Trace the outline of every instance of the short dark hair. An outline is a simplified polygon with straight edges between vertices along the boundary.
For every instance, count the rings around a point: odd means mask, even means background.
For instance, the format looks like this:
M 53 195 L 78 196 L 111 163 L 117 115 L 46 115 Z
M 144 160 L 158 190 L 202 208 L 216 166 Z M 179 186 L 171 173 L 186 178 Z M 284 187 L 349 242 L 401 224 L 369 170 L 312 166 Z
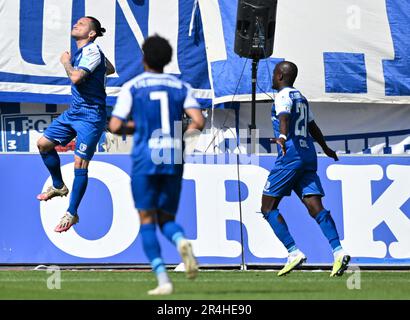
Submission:
M 168 41 L 158 35 L 154 35 L 147 38 L 144 42 L 142 46 L 142 50 L 144 55 L 144 60 L 147 65 L 151 68 L 155 70 L 163 70 L 164 66 L 165 66 L 171 61 L 172 57 L 172 48 Z
M 102 37 L 106 31 L 106 29 L 102 27 L 101 28 L 101 23 L 95 17 L 89 16 L 87 16 L 85 17 L 91 20 L 91 25 L 92 29 L 96 32 L 96 37 L 94 38 L 101 37 Z
M 278 64 L 279 71 L 280 70 L 283 75 L 284 81 L 289 85 L 293 85 L 298 74 L 298 69 L 295 63 L 288 61 L 283 61 Z

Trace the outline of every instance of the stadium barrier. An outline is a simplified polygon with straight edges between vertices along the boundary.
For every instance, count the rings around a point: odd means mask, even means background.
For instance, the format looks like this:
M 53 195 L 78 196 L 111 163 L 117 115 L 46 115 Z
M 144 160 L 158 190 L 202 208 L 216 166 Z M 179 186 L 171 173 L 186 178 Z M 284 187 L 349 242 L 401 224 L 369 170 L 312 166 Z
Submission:
M 0 239 L 2 246 L 0 253 L 0 264 L 147 264 L 139 235 L 139 219 L 133 204 L 130 187 L 130 176 L 131 161 L 128 155 L 97 154 L 89 169 L 90 180 L 87 191 L 79 209 L 80 223 L 66 233 L 59 234 L 52 231 L 68 206 L 68 197 L 39 203 L 35 196 L 48 186 L 51 180 L 38 154 L 12 153 L 0 153 L 0 192 L 1 210 Z M 286 259 L 287 253 L 260 213 L 260 201 L 263 187 L 270 169 L 275 159 L 272 155 L 263 156 L 230 154 L 221 156 L 190 156 L 185 167 L 183 189 L 177 219 L 185 228 L 187 237 L 193 240 L 194 250 L 202 265 L 261 265 L 282 264 Z M 325 157 L 319 157 L 319 175 L 326 193 L 324 204 L 332 213 L 344 247 L 353 256 L 352 263 L 362 265 L 399 266 L 410 265 L 410 156 L 351 156 L 345 155 L 337 162 Z M 315 265 L 330 265 L 333 259 L 329 245 L 316 223 L 309 215 L 296 196 L 284 200 L 280 208 L 298 245 L 308 258 L 308 263 Z M 73 154 L 61 154 L 62 170 L 66 184 L 71 187 L 73 179 Z M 180 259 L 174 247 L 160 234 L 160 239 L 166 263 L 173 264 L 179 263 Z
M 343 153 L 348 154 L 352 153 L 349 147 L 349 141 L 356 140 L 363 140 L 363 148 L 361 152 L 363 154 L 374 154 L 371 149 L 376 147 L 376 145 L 369 145 L 369 139 L 378 138 L 384 138 L 385 142 L 382 148 L 382 153 L 387 155 L 392 154 L 392 147 L 389 140 L 393 137 L 404 136 L 410 136 L 410 129 L 406 130 L 402 130 L 381 132 L 373 132 L 357 134 L 337 135 L 329 135 L 324 137 L 327 142 L 340 141 L 344 141 L 344 149 Z M 263 137 L 258 139 L 257 144 L 259 144 L 259 149 L 258 153 L 276 153 L 277 149 L 276 144 L 272 143 L 271 139 Z M 222 150 L 229 153 L 235 150 L 238 146 L 238 140 L 235 138 L 224 138 L 223 147 L 219 146 L 218 150 Z M 406 154 L 410 149 L 410 143 L 405 143 L 406 139 L 400 144 L 401 146 L 395 154 Z M 246 143 L 250 146 L 250 138 L 246 138 Z
M 371 149 L 369 146 L 369 139 L 374 138 L 385 138 L 385 145 L 383 148 L 383 154 L 392 154 L 392 149 L 390 145 L 390 138 L 396 136 L 403 136 L 407 135 L 410 136 L 410 129 L 407 130 L 401 130 L 386 132 L 364 133 L 360 134 L 340 135 L 333 135 L 325 136 L 326 141 L 345 141 L 345 153 L 350 155 L 349 144 L 348 146 L 349 140 L 363 139 L 364 143 L 364 147 L 362 151 L 365 154 L 372 154 Z M 403 153 L 406 153 L 410 148 L 410 144 L 403 144 Z

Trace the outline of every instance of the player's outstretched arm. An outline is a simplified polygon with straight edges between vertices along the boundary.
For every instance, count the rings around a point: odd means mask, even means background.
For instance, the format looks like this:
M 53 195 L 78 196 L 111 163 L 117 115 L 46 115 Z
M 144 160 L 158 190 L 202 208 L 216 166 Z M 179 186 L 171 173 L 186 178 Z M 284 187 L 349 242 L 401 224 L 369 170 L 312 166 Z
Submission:
M 201 110 L 196 108 L 187 108 L 189 109 L 185 109 L 185 113 L 191 118 L 191 122 L 189 124 L 187 128 L 187 131 L 193 130 L 197 130 L 202 131 L 205 125 L 205 119 L 203 115 Z
M 288 134 L 289 130 L 289 124 L 290 118 L 289 114 L 284 113 L 279 116 L 279 126 L 280 136 L 275 139 L 275 143 L 277 143 L 281 148 L 283 155 L 286 155 L 286 138 Z
M 106 58 L 105 57 L 106 65 L 106 75 L 110 75 L 115 73 L 115 69 L 112 63 Z
M 188 108 L 190 109 L 185 109 L 185 113 L 187 114 L 190 119 L 190 121 L 183 135 L 185 146 L 184 153 L 189 154 L 193 153 L 197 144 L 198 140 L 205 125 L 205 119 L 200 109 L 192 108 Z
M 310 121 L 308 125 L 309 132 L 310 134 L 317 143 L 321 146 L 323 151 L 327 156 L 332 158 L 336 161 L 338 161 L 337 153 L 328 147 L 323 135 L 320 129 L 315 122 L 316 121 Z
M 135 129 L 135 125 L 134 121 L 128 121 L 126 122 L 118 118 L 113 116 L 110 120 L 108 127 L 108 128 L 111 133 L 118 134 L 130 134 L 134 133 Z

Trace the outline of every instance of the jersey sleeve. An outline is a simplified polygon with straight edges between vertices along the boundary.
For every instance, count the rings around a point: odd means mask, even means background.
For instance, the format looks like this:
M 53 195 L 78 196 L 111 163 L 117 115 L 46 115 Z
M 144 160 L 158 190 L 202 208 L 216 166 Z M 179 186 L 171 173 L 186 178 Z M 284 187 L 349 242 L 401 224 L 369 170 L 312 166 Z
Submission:
M 289 97 L 289 93 L 290 92 L 286 91 L 285 92 L 281 92 L 276 95 L 275 100 L 275 107 L 276 115 L 281 115 L 279 114 L 285 113 L 290 114 L 293 103 L 292 99 Z
M 101 62 L 101 54 L 97 46 L 87 46 L 87 47 L 83 49 L 82 57 L 81 58 L 77 68 L 82 69 L 90 73 L 94 71 Z
M 310 122 L 314 120 L 314 115 L 310 108 L 309 107 L 308 116 L 308 122 Z
M 186 97 L 184 103 L 184 109 L 195 108 L 199 109 L 200 107 L 200 106 L 193 94 L 193 92 L 192 88 L 189 84 L 185 84 L 185 85 L 187 89 Z
M 116 117 L 124 121 L 127 119 L 131 112 L 133 102 L 133 98 L 131 92 L 131 85 L 125 84 L 122 88 L 117 98 L 116 104 L 112 112 L 112 116 Z

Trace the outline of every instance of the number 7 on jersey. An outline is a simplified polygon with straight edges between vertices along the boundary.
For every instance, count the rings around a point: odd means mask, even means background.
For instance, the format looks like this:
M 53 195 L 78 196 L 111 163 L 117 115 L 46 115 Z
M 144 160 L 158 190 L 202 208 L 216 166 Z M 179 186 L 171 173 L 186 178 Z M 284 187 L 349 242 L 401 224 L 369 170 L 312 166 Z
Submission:
M 150 99 L 153 100 L 159 100 L 160 102 L 161 125 L 162 129 L 162 134 L 167 135 L 171 133 L 170 129 L 169 110 L 169 104 L 168 93 L 165 91 L 155 91 L 150 93 Z

